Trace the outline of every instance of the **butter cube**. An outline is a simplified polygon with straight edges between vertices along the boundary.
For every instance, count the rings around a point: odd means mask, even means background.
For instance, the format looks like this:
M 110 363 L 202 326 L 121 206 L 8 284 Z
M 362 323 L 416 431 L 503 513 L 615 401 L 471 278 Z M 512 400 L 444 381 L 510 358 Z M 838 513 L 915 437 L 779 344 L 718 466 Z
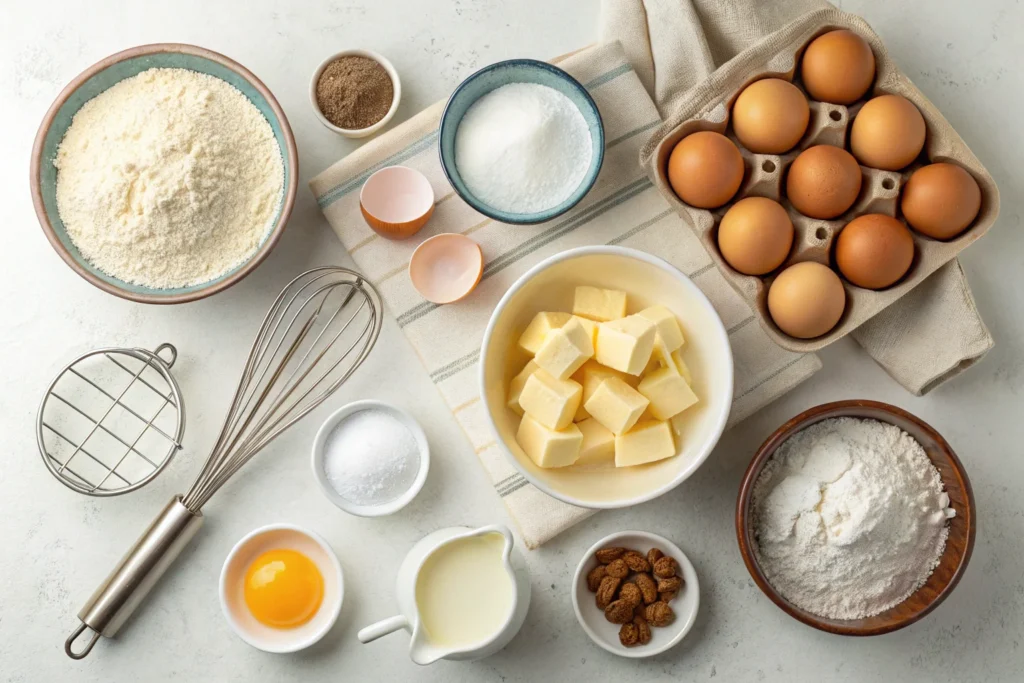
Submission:
M 585 403 L 586 408 L 592 417 L 616 435 L 627 431 L 636 423 L 649 404 L 649 400 L 619 378 L 612 377 L 601 382 L 590 398 Z
M 647 375 L 640 383 L 637 388 L 639 392 L 650 401 L 650 412 L 658 420 L 668 420 L 699 401 L 684 378 L 673 368 L 665 367 L 654 371 Z
M 555 312 L 541 312 L 536 314 L 519 339 L 518 346 L 530 354 L 536 354 L 550 332 L 563 326 L 573 317 L 569 313 Z
M 564 467 L 575 463 L 579 457 L 583 436 L 577 425 L 571 424 L 565 429 L 556 431 L 547 428 L 526 414 L 521 421 L 516 438 L 520 446 L 537 466 L 544 468 Z
M 590 334 L 592 346 L 596 347 L 598 324 L 596 321 L 578 316 L 573 316 L 573 318 L 579 322 L 587 331 Z
M 527 378 L 519 399 L 519 404 L 525 413 L 544 426 L 553 430 L 564 429 L 571 425 L 582 397 L 582 386 L 571 380 L 559 380 L 542 369 L 538 369 Z
M 579 457 L 575 464 L 593 464 L 610 463 L 614 461 L 615 451 L 615 435 L 595 420 L 591 418 L 580 422 L 576 425 L 583 437 Z
M 667 308 L 661 305 L 656 305 L 643 310 L 636 314 L 655 324 L 658 336 L 662 339 L 669 352 L 673 351 L 682 347 L 685 341 L 681 328 L 675 315 Z
M 683 359 L 681 350 L 675 350 L 670 356 L 672 363 L 678 373 L 685 379 L 688 384 L 692 385 L 692 375 L 690 370 Z
M 573 307 L 573 314 L 601 322 L 620 319 L 626 316 L 627 302 L 626 292 L 621 291 L 604 289 L 588 286 L 576 286 Z
M 615 467 L 624 467 L 644 464 L 676 456 L 676 451 L 671 428 L 667 422 L 655 420 L 638 423 L 632 430 L 615 437 Z
M 519 415 L 522 416 L 524 412 L 519 403 L 520 396 L 527 380 L 539 367 L 534 360 L 530 360 L 525 366 L 510 382 L 507 402 L 507 406 Z
M 591 397 L 601 382 L 612 377 L 618 378 L 634 388 L 640 379 L 601 365 L 593 360 L 589 360 L 573 375 L 573 379 L 581 384 L 583 388 L 583 394 L 582 399 L 584 403 Z
M 669 367 L 674 367 L 674 363 L 671 358 L 671 353 L 665 344 L 660 335 L 656 333 L 655 340 L 650 359 L 645 369 L 643 374 L 646 375 L 660 368 Z
M 613 321 L 600 323 L 598 331 L 598 339 L 595 356 L 596 360 L 603 365 L 633 375 L 640 375 L 646 367 L 653 350 L 656 333 L 656 326 L 645 318 L 635 315 Z
M 562 380 L 567 379 L 589 359 L 593 356 L 594 352 L 591 335 L 580 322 L 578 318 L 571 318 L 565 325 L 550 332 L 536 353 L 535 359 L 537 364 L 551 375 Z

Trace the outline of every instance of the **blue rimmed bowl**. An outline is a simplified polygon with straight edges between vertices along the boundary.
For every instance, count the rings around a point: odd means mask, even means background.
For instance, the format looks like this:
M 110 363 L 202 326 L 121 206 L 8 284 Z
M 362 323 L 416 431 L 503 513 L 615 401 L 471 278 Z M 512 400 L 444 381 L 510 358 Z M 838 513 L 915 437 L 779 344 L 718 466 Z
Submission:
M 476 210 L 492 219 L 511 224 L 535 224 L 550 220 L 570 210 L 589 192 L 596 180 L 603 162 L 605 140 L 602 119 L 596 104 L 583 85 L 563 70 L 544 62 L 528 59 L 514 59 L 495 63 L 476 72 L 464 80 L 451 95 L 442 114 L 439 135 L 439 151 L 442 168 L 449 182 L 460 197 Z M 569 197 L 559 204 L 544 211 L 533 213 L 511 213 L 499 210 L 484 203 L 469 190 L 462 179 L 455 161 L 455 138 L 458 127 L 467 110 L 481 97 L 498 88 L 511 83 L 533 83 L 551 87 L 568 97 L 580 111 L 589 128 L 593 152 L 589 169 L 580 184 Z
M 30 185 L 37 216 L 47 238 L 64 261 L 83 278 L 102 290 L 123 298 L 144 303 L 165 304 L 183 303 L 206 297 L 230 287 L 254 270 L 269 254 L 280 238 L 293 207 L 298 184 L 298 159 L 294 137 L 284 112 L 268 88 L 246 68 L 221 54 L 192 45 L 165 43 L 139 46 L 112 55 L 86 69 L 65 87 L 47 112 L 36 135 L 31 158 Z M 55 194 L 57 171 L 52 162 L 73 117 L 85 103 L 119 82 L 151 68 L 182 68 L 210 75 L 225 81 L 239 90 L 253 103 L 269 122 L 281 151 L 285 175 L 279 212 L 257 251 L 246 261 L 233 270 L 212 281 L 182 288 L 156 289 L 126 282 L 101 271 L 83 257 L 68 235 L 58 212 Z

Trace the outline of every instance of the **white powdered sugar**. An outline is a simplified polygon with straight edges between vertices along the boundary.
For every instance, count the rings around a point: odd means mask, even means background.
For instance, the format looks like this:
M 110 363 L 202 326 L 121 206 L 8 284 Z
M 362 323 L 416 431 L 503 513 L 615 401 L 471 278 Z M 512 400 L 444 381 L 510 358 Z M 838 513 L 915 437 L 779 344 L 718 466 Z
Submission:
M 324 443 L 324 471 L 332 487 L 346 500 L 359 505 L 381 505 L 395 500 L 411 488 L 420 470 L 420 453 L 418 444 L 412 432 L 400 421 L 387 412 L 376 409 L 366 409 L 355 413 L 341 421 L 330 434 Z
M 227 273 L 248 259 L 258 248 L 277 215 L 282 199 L 284 172 L 281 152 L 268 121 L 240 91 L 219 78 L 184 69 L 156 68 L 121 81 L 83 105 L 76 114 L 59 147 L 54 163 L 58 170 L 56 192 L 58 211 L 69 236 L 84 257 L 103 272 L 128 282 L 155 288 L 175 288 L 205 283 Z
M 948 537 L 947 518 L 954 516 L 939 475 L 919 443 L 896 426 L 878 421 L 836 417 L 813 425 L 788 438 L 765 466 L 754 487 L 753 500 L 758 560 L 769 582 L 789 601 L 816 615 L 837 619 L 854 619 L 875 615 L 903 601 L 925 582 L 938 563 Z
M 481 97 L 465 113 L 456 132 L 454 146 L 456 163 L 460 176 L 474 196 L 493 208 L 510 213 L 536 213 L 556 206 L 568 198 L 583 180 L 590 166 L 593 152 L 589 129 L 583 115 L 567 96 L 550 87 L 532 83 L 512 83 L 500 87 Z

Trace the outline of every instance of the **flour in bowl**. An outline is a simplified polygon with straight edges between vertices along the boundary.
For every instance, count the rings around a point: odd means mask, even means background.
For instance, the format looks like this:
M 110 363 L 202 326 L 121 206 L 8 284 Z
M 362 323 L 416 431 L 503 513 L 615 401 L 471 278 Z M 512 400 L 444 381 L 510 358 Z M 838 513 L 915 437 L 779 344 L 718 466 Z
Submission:
M 927 581 L 942 555 L 948 534 L 947 519 L 954 516 L 937 470 L 917 441 L 894 425 L 872 420 L 833 418 L 812 425 L 788 438 L 763 468 L 752 491 L 758 562 L 770 584 L 790 602 L 818 616 L 837 619 L 858 619 L 878 614 L 902 602 Z
M 280 149 L 268 121 L 240 91 L 221 79 L 181 68 L 158 68 L 145 71 L 118 83 L 84 104 L 74 117 L 53 159 L 57 172 L 56 197 L 59 215 L 71 240 L 86 259 L 103 272 L 127 282 L 154 288 L 176 288 L 206 283 L 234 270 L 256 252 L 280 210 L 285 173 Z

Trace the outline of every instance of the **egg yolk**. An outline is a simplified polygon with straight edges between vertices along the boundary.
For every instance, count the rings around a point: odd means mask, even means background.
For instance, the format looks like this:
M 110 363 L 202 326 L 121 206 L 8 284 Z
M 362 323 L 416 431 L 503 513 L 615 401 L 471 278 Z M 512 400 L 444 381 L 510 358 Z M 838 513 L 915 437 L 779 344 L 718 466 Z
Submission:
M 244 584 L 244 596 L 246 604 L 256 620 L 265 625 L 276 628 L 294 628 L 307 622 L 318 612 L 323 596 L 323 578 L 317 566 L 305 555 L 294 550 L 280 549 L 265 552 L 254 560 L 247 569 Z

